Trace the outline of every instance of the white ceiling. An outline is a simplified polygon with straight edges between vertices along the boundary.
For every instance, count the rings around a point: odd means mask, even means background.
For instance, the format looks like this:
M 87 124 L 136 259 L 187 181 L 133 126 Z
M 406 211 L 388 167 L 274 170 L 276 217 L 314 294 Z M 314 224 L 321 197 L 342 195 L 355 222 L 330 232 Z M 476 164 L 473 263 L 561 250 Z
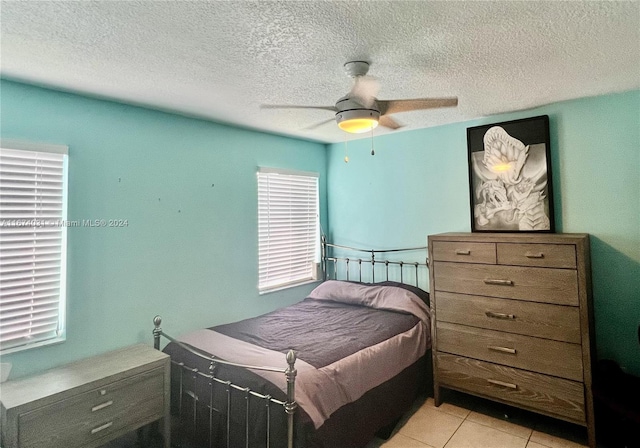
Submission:
M 331 111 L 262 110 L 260 104 L 332 105 L 351 88 L 351 83 L 341 66 L 350 59 L 371 61 L 370 73 L 381 82 L 380 99 L 459 96 L 458 108 L 401 113 L 393 116 L 408 129 L 422 128 L 538 106 L 563 100 L 640 88 L 640 2 L 569 1 L 528 2 L 332 1 L 210 1 L 2 1 L 0 5 L 1 45 L 1 73 L 3 77 L 239 125 L 246 127 L 327 142 L 343 141 L 344 135 L 333 122 L 311 131 L 303 128 L 331 117 Z M 402 132 L 377 129 L 375 133 Z

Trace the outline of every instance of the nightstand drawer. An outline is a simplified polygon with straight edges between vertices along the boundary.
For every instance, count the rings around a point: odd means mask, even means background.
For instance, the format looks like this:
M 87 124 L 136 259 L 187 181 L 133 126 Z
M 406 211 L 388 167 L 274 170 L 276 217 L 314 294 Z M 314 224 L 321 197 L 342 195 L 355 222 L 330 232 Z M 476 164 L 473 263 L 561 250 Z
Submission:
M 503 366 L 468 358 L 441 353 L 437 353 L 439 381 L 445 386 L 476 394 L 553 416 L 560 416 L 566 419 L 580 424 L 584 422 L 585 416 L 584 387 L 582 383 L 576 382 Z
M 580 345 L 543 339 L 520 335 L 482 329 L 443 322 L 437 322 L 437 350 L 443 352 L 474 358 L 569 379 L 579 381 L 583 381 L 582 350 Z
M 146 420 L 151 421 L 162 417 L 164 410 L 164 368 L 157 368 L 54 403 L 20 415 L 19 420 L 19 446 L 23 448 L 50 446 L 79 446 L 98 440 L 131 424 Z
M 510 265 L 529 266 L 576 269 L 576 255 L 574 245 L 552 244 L 532 244 L 510 243 L 497 243 L 497 264 Z
M 433 261 L 444 261 L 474 263 L 496 264 L 496 247 L 494 243 L 458 242 L 433 241 Z
M 549 304 L 469 295 L 437 291 L 435 295 L 436 313 L 438 321 L 447 322 L 501 331 L 578 344 L 581 342 L 579 308 Z
M 434 276 L 437 280 L 435 290 L 486 296 L 507 298 L 575 306 L 579 305 L 577 274 L 575 270 L 528 267 L 442 262 L 435 262 L 433 267 L 434 271 Z

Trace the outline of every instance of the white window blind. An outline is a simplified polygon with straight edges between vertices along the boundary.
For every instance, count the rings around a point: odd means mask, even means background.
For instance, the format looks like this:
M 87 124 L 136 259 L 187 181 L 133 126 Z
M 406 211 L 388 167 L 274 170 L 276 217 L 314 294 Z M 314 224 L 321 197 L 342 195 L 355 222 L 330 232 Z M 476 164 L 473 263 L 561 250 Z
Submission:
M 36 345 L 63 340 L 65 328 L 66 228 L 67 147 L 47 145 L 11 145 L 4 142 L 0 145 L 0 352 L 5 353 Z
M 318 220 L 318 175 L 314 173 L 305 173 L 264 168 L 260 168 L 257 174 L 258 180 L 259 273 L 259 292 L 265 292 L 314 280 L 319 245 Z

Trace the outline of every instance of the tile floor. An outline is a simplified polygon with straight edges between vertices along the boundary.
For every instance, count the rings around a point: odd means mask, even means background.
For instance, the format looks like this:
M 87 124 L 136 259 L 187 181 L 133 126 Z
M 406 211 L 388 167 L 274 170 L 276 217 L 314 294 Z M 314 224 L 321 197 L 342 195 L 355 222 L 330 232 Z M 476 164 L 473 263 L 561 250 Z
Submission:
M 515 408 L 453 391 L 443 390 L 443 403 L 436 409 L 433 399 L 425 397 L 418 399 L 411 410 L 406 414 L 388 440 L 375 439 L 365 448 L 585 448 L 587 443 L 586 428 L 542 416 Z M 102 448 L 138 448 L 134 432 Z M 599 444 L 598 448 L 607 448 Z M 155 448 L 153 442 L 149 446 Z
M 444 400 L 440 407 L 435 407 L 433 398 L 424 398 L 417 401 L 413 408 L 404 418 L 387 441 L 377 439 L 368 444 L 366 448 L 581 448 L 586 446 L 587 442 L 586 428 L 570 424 L 497 403 L 450 391 L 443 391 Z

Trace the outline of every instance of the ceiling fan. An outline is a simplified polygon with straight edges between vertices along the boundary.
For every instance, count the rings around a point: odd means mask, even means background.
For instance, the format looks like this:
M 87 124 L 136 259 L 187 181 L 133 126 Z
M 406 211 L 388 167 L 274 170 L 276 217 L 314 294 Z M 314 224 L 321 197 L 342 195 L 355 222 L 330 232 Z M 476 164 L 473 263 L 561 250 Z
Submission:
M 342 130 L 352 133 L 361 133 L 370 131 L 379 125 L 395 130 L 403 126 L 389 116 L 394 113 L 436 108 L 451 107 L 457 106 L 458 102 L 457 97 L 441 98 L 420 98 L 397 100 L 378 100 L 376 96 L 379 88 L 378 82 L 373 77 L 367 76 L 370 64 L 365 61 L 351 61 L 344 64 L 344 68 L 347 74 L 354 79 L 354 85 L 350 92 L 338 100 L 334 106 L 275 105 L 262 105 L 261 108 L 268 109 L 316 109 L 327 110 L 335 113 L 335 120 Z M 333 118 L 310 126 L 305 129 L 313 129 L 334 120 Z

